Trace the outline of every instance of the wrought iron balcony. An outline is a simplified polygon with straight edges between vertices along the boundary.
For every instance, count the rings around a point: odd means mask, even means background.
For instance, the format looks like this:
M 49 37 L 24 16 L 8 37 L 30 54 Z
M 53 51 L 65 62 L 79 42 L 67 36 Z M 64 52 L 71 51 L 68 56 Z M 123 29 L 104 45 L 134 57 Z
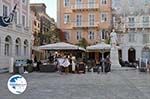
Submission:
M 73 11 L 80 10 L 96 10 L 100 8 L 99 4 L 93 3 L 90 3 L 86 4 L 75 4 L 71 6 L 71 8 Z
M 126 23 L 126 28 L 150 28 L 150 22 L 144 22 L 142 23 Z
M 99 26 L 99 22 L 73 22 L 72 25 L 73 23 L 73 28 L 98 28 Z

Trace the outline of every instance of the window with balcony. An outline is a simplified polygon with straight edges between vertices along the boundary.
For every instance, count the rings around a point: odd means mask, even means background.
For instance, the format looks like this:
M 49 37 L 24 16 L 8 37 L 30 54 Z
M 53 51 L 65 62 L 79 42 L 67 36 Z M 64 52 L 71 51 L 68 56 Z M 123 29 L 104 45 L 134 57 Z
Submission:
M 100 38 L 103 39 L 107 39 L 107 32 L 103 29 L 104 30 L 100 31 Z
M 27 0 L 22 0 L 22 3 L 25 3 L 26 1 Z
M 94 32 L 93 31 L 89 31 L 88 36 L 88 37 L 90 40 L 94 40 Z
M 133 7 L 134 3 L 134 0 L 128 0 L 128 3 L 129 7 Z
M 71 38 L 70 37 L 69 32 L 64 32 L 66 42 L 67 41 Z
M 22 16 L 22 24 L 25 28 L 26 24 L 26 18 L 23 14 Z
M 8 15 L 8 7 L 5 5 L 3 5 L 3 16 L 7 17 Z
M 101 13 L 101 22 L 106 22 L 107 20 L 107 13 Z
M 76 7 L 80 9 L 81 7 L 82 9 L 83 3 L 82 5 L 82 0 L 76 0 Z
M 81 26 L 82 24 L 82 15 L 77 15 L 76 18 L 76 26 Z
M 143 16 L 143 22 L 142 22 L 144 27 L 147 26 L 149 26 L 149 16 Z
M 93 26 L 95 21 L 95 15 L 93 14 L 89 14 L 88 20 L 88 24 L 91 26 Z
M 88 8 L 94 8 L 95 6 L 95 0 L 88 0 Z
M 64 0 L 64 6 L 66 7 L 70 6 L 70 0 Z
M 143 43 L 150 43 L 150 35 L 148 34 L 143 34 Z
M 70 14 L 64 14 L 64 24 L 66 24 L 70 22 Z
M 131 42 L 131 43 L 136 41 L 135 38 L 135 34 L 133 33 L 129 33 L 129 42 Z
M 135 25 L 135 18 L 134 17 L 130 17 L 128 18 L 129 26 L 132 27 Z
M 82 38 L 82 32 L 81 31 L 77 31 L 77 40 L 81 40 Z
M 101 0 L 101 4 L 107 4 L 107 0 Z
M 27 2 L 27 0 L 22 0 L 22 2 L 25 6 Z

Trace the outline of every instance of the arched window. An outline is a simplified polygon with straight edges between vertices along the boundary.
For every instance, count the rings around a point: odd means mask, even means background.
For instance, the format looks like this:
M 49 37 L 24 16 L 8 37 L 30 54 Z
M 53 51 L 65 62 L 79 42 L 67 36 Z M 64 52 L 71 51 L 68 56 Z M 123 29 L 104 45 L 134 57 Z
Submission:
M 20 56 L 21 54 L 21 42 L 20 38 L 18 38 L 16 39 L 16 43 L 15 48 L 16 46 L 15 52 L 16 56 Z
M 12 45 L 12 40 L 10 36 L 7 36 L 5 39 L 5 48 L 4 55 L 6 56 L 10 56 L 11 55 L 11 51 L 12 47 L 11 49 Z
M 26 39 L 24 42 L 24 56 L 27 56 L 28 48 L 28 41 Z

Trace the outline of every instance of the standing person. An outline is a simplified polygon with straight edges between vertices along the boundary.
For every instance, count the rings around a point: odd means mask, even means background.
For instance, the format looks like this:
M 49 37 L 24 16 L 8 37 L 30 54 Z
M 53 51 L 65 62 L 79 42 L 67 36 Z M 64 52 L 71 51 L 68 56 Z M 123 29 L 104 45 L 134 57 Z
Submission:
M 147 66 L 147 70 L 150 74 L 150 60 L 148 60 L 147 64 L 148 62 Z
M 74 55 L 72 58 L 72 63 L 71 61 L 72 65 L 72 72 L 75 73 L 76 63 L 76 59 Z
M 106 58 L 106 62 L 105 71 L 106 73 L 111 71 L 111 64 L 110 57 L 108 55 Z
M 35 55 L 33 65 L 33 70 L 36 71 L 37 71 L 37 61 L 38 63 L 37 58 Z
M 34 60 L 35 64 L 37 61 L 37 57 L 35 55 Z
M 64 56 L 64 60 L 62 64 L 65 70 L 65 73 L 68 74 L 69 68 L 68 68 L 70 64 L 69 60 L 67 56 Z

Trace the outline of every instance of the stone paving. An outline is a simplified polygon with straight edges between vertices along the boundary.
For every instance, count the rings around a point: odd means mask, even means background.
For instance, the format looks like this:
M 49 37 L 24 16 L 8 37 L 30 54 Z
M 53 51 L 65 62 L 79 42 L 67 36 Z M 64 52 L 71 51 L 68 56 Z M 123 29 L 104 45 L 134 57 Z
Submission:
M 98 74 L 96 73 L 76 74 L 61 75 L 58 73 L 39 73 L 33 72 L 35 73 L 26 74 L 22 75 L 27 79 L 28 85 L 27 89 L 23 94 L 19 95 L 14 95 L 8 91 L 7 86 L 7 81 L 11 75 L 11 74 L 6 73 L 4 74 L 0 74 L 0 99 L 150 99 L 150 74 L 148 73 L 140 73 L 139 71 L 135 70 L 116 70 L 106 74 L 102 73 Z

